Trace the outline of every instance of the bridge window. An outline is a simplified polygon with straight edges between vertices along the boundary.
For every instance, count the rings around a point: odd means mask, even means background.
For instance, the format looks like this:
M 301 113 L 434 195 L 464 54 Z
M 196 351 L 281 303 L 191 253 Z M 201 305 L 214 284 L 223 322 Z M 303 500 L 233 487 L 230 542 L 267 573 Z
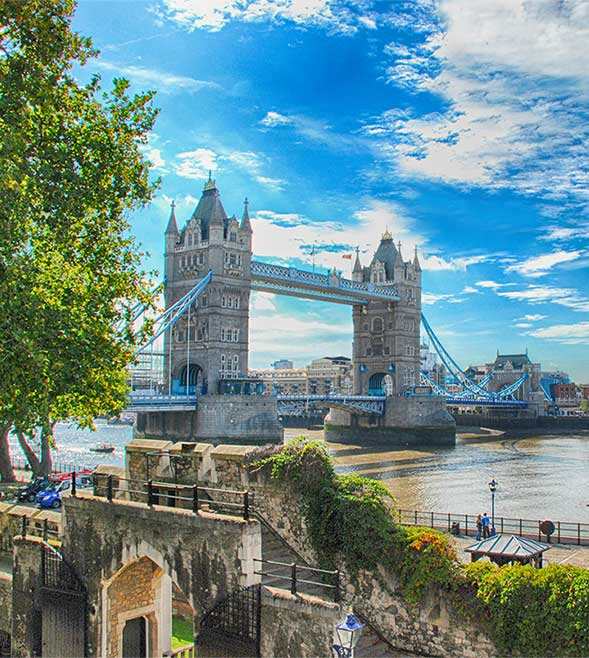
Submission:
M 224 309 L 227 305 L 227 300 L 224 294 L 221 299 L 221 305 Z
M 389 355 L 390 353 L 390 348 L 389 346 L 385 346 L 384 349 L 384 353 L 385 355 Z
M 409 345 L 406 345 L 406 356 L 413 357 L 415 356 L 415 346 L 411 345 L 407 344 Z
M 363 329 L 364 331 L 368 331 L 369 326 L 368 323 L 364 323 L 363 325 Z
M 366 350 L 366 354 L 367 356 L 371 356 L 372 355 L 372 351 L 371 347 L 367 347 Z
M 236 242 L 237 240 L 237 236 L 235 232 L 233 230 L 230 234 L 229 238 L 231 242 Z
M 187 240 L 188 246 L 192 246 L 193 242 L 193 237 L 192 233 L 190 233 L 188 234 L 188 238 Z
M 383 330 L 383 322 L 382 318 L 378 317 L 375 317 L 372 321 L 372 331 L 375 333 L 381 333 Z

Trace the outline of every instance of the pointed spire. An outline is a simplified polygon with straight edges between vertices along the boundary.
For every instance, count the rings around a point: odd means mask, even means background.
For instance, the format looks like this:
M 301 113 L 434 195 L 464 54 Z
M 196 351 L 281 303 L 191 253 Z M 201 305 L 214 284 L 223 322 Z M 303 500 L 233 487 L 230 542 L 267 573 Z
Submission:
M 204 187 L 204 191 L 215 190 L 216 188 L 216 181 L 212 179 L 212 172 L 210 169 L 208 179 L 205 184 Z
M 168 234 L 179 234 L 175 214 L 175 203 L 172 199 L 171 206 L 171 210 L 169 219 L 167 227 L 165 233 Z
M 415 246 L 414 259 L 413 264 L 416 271 L 421 272 L 421 268 L 420 263 L 417 252 L 417 246 Z
M 362 272 L 362 268 L 359 257 L 359 247 L 357 246 L 355 252 L 356 250 L 356 257 L 354 266 L 353 271 L 355 273 Z
M 249 204 L 247 196 L 244 201 L 244 208 L 241 223 L 241 229 L 247 231 L 251 233 L 252 229 L 250 221 L 249 212 L 248 208 Z
M 399 240 L 397 244 L 397 248 L 399 256 L 399 257 L 402 263 L 401 245 L 401 241 Z
M 392 236 L 387 227 L 385 231 L 382 236 L 381 240 L 384 241 L 388 240 L 392 240 Z

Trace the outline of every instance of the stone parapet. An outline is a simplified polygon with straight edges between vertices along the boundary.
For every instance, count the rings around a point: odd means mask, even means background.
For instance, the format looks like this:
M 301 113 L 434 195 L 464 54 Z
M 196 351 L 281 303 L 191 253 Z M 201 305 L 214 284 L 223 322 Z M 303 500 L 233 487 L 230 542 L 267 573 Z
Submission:
M 314 597 L 301 594 L 293 595 L 286 590 L 269 587 L 262 587 L 261 600 L 261 630 L 260 653 L 261 658 L 289 657 L 304 658 L 314 658 L 332 655 L 333 636 L 335 627 L 342 617 L 340 605 Z
M 12 616 L 12 575 L 4 572 L 0 571 L 0 631 L 11 634 Z

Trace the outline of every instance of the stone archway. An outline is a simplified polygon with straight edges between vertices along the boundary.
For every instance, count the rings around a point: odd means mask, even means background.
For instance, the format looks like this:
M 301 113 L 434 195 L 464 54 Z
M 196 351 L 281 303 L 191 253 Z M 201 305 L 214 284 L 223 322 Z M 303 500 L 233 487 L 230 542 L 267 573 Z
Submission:
M 371 375 L 368 381 L 368 395 L 382 395 L 391 396 L 394 392 L 394 382 L 392 377 L 389 373 L 378 372 Z
M 204 381 L 203 376 L 204 372 L 201 366 L 196 363 L 192 362 L 178 367 L 172 381 L 172 394 L 183 394 L 196 395 L 200 394 L 203 387 Z

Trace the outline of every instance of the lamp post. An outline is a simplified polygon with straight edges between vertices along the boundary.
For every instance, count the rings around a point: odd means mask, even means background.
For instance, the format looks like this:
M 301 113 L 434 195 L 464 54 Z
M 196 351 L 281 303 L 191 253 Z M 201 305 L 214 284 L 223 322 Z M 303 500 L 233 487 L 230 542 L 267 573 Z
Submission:
M 495 535 L 495 494 L 498 485 L 497 481 L 493 478 L 489 483 L 489 489 L 491 493 L 492 513 L 492 534 Z
M 337 658 L 352 658 L 354 649 L 358 642 L 365 625 L 353 614 L 348 614 L 345 619 L 336 626 L 337 643 L 332 646 L 336 654 Z

